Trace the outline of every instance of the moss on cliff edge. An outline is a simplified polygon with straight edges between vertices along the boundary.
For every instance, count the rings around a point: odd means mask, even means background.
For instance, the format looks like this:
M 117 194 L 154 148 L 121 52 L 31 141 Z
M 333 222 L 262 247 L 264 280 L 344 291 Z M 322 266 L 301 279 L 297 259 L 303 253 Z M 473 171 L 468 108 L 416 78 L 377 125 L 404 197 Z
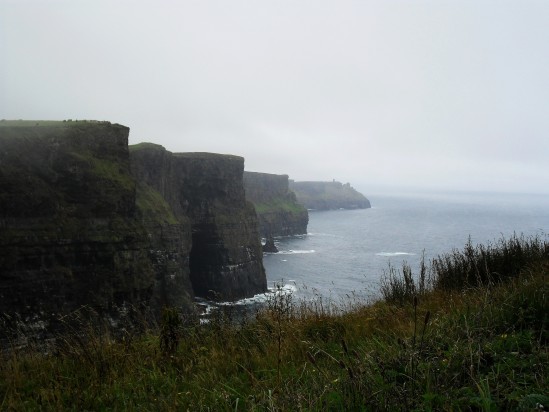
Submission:
M 87 164 L 90 173 L 103 181 L 108 182 L 126 190 L 135 191 L 135 183 L 133 178 L 125 170 L 121 169 L 120 165 L 114 161 L 107 159 L 97 157 L 96 155 L 88 151 L 81 151 L 70 153 L 71 156 Z
M 172 224 L 179 224 L 178 220 L 174 215 L 170 207 L 162 195 L 144 182 L 138 182 L 136 189 L 136 203 L 139 213 L 146 219 L 153 219 L 159 223 Z
M 268 202 L 254 204 L 255 209 L 258 214 L 262 214 L 278 212 L 283 211 L 287 212 L 300 213 L 304 212 L 304 207 L 298 204 L 292 199 L 276 198 L 277 199 L 272 199 Z

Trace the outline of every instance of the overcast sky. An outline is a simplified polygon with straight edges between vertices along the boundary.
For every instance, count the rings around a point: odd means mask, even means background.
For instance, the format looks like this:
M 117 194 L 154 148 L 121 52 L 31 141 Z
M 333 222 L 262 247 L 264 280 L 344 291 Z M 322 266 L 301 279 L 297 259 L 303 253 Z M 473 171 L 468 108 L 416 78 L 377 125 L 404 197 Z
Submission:
M 294 180 L 341 180 L 365 192 L 396 188 L 536 192 L 549 192 L 549 0 L 488 1 L 294 0 L 153 1 L 71 0 L 0 0 L 0 119 L 89 119 L 106 120 L 130 126 L 130 144 L 146 141 L 160 144 L 172 151 L 205 151 L 243 155 L 247 170 L 290 175 Z

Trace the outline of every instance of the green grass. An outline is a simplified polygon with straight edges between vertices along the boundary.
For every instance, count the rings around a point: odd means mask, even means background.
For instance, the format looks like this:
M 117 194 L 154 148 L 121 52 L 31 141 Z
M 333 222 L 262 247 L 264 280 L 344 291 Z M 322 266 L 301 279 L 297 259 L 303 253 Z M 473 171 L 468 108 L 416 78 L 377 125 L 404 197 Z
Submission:
M 165 310 L 160 327 L 139 335 L 125 334 L 124 339 L 114 340 L 105 328 L 89 328 L 86 335 L 66 334 L 56 348 L 45 354 L 31 348 L 9 351 L 0 358 L 0 410 L 269 410 L 312 410 L 535 410 L 537 404 L 549 404 L 547 304 L 549 260 L 546 241 L 530 239 L 519 248 L 506 248 L 516 240 L 504 241 L 489 248 L 493 256 L 503 253 L 513 270 L 496 280 L 472 284 L 468 281 L 460 287 L 442 287 L 437 265 L 425 267 L 424 288 L 419 287 L 420 275 L 404 281 L 402 272 L 393 271 L 392 282 L 385 283 L 384 300 L 371 304 L 352 304 L 343 311 L 320 300 L 312 302 L 295 301 L 292 295 L 273 294 L 266 308 L 251 319 L 234 323 L 230 313 L 216 315 L 208 325 L 200 325 L 194 317 L 181 318 L 172 310 Z M 414 291 L 402 299 L 394 299 L 390 289 L 400 281 Z M 459 261 L 476 262 L 475 254 L 469 256 L 466 251 L 451 254 Z M 523 258 L 526 245 L 537 249 Z
M 138 209 L 144 218 L 152 218 L 163 223 L 170 224 L 176 224 L 180 223 L 174 215 L 171 208 L 161 194 L 150 186 L 143 182 L 138 182 L 136 189 L 136 204 Z
M 94 154 L 84 150 L 79 150 L 81 151 L 69 153 L 71 157 L 78 160 L 89 167 L 90 174 L 96 178 L 117 186 L 119 190 L 131 191 L 135 190 L 135 182 L 129 171 L 130 170 L 125 170 L 118 164 L 117 159 L 108 159 L 99 157 Z
M 266 203 L 255 203 L 254 205 L 255 209 L 258 214 L 265 214 L 284 211 L 288 212 L 297 213 L 302 213 L 306 211 L 304 207 L 294 201 L 286 199 L 280 198 L 278 199 L 274 199 L 270 202 Z

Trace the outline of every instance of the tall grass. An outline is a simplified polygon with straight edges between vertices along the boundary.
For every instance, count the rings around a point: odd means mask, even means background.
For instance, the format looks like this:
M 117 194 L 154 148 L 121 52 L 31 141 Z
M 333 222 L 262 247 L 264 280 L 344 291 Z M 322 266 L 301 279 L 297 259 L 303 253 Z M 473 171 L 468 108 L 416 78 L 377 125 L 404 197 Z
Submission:
M 531 237 L 518 236 L 514 234 L 510 239 L 503 238 L 494 244 L 473 246 L 470 239 L 463 250 L 440 256 L 432 261 L 432 266 L 434 274 L 433 285 L 434 289 L 451 290 L 459 290 L 471 287 L 489 285 L 509 279 L 518 277 L 527 266 L 549 258 L 549 245 L 548 241 L 537 236 Z
M 446 287 L 432 265 L 420 269 L 417 276 L 408 268 L 401 273 L 395 270 L 385 285 L 386 300 L 367 305 L 353 305 L 351 310 L 339 311 L 321 300 L 297 302 L 290 294 L 274 293 L 266 308 L 250 317 L 235 321 L 229 312 L 221 312 L 204 325 L 194 319 L 183 319 L 173 310 L 167 309 L 158 327 L 117 339 L 105 329 L 87 328 L 87 336 L 66 336 L 64 341 L 46 355 L 32 348 L 12 350 L 0 355 L 0 410 L 110 410 L 277 411 L 296 410 L 319 411 L 334 410 L 533 410 L 548 406 L 549 369 L 547 302 L 549 263 L 545 241 L 518 238 L 488 247 L 465 247 L 468 259 L 454 251 L 445 266 L 444 276 L 458 276 L 466 282 Z M 457 274 L 458 263 L 464 267 L 486 267 L 490 276 Z M 504 255 L 512 270 L 493 269 Z
M 519 277 L 524 270 L 530 265 L 549 259 L 549 243 L 546 238 L 538 236 L 527 237 L 515 235 L 508 239 L 502 238 L 494 244 L 489 243 L 485 245 L 481 244 L 473 246 L 470 237 L 463 250 L 456 250 L 436 257 L 427 265 L 423 256 L 421 260 L 418 274 L 414 275 L 410 266 L 404 262 L 401 272 L 392 266 L 384 274 L 381 280 L 380 291 L 385 301 L 402 304 L 413 301 L 414 297 L 420 296 L 429 291 L 456 291 L 483 286 L 491 286 L 510 279 Z

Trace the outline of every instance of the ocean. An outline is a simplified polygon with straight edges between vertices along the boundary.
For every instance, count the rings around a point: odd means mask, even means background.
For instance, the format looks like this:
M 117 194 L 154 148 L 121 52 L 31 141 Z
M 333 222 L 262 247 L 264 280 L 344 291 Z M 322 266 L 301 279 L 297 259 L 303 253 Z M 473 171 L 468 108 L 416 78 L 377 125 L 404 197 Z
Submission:
M 280 253 L 264 255 L 264 264 L 270 286 L 283 284 L 292 289 L 296 296 L 306 298 L 321 296 L 330 299 L 344 299 L 348 296 L 374 298 L 378 295 L 380 279 L 391 265 L 399 270 L 406 261 L 415 272 L 424 253 L 425 261 L 456 249 L 461 250 L 470 239 L 473 244 L 493 242 L 515 235 L 538 236 L 545 237 L 549 231 L 549 195 L 454 193 L 447 194 L 391 195 L 368 196 L 372 204 L 371 209 L 324 211 L 309 211 L 308 235 L 274 239 Z
M 370 301 L 379 298 L 380 280 L 390 265 L 399 270 L 406 261 L 416 274 L 423 254 L 427 260 L 456 249 L 462 250 L 470 238 L 472 245 L 494 243 L 503 238 L 507 239 L 514 235 L 546 237 L 549 232 L 549 195 L 455 193 L 387 195 L 367 195 L 373 208 L 356 210 L 310 211 L 307 235 L 275 238 L 279 253 L 263 255 L 269 288 L 273 289 L 278 286 L 298 300 L 323 299 L 337 304 Z M 238 306 L 256 307 L 269 298 L 267 294 L 237 302 Z

